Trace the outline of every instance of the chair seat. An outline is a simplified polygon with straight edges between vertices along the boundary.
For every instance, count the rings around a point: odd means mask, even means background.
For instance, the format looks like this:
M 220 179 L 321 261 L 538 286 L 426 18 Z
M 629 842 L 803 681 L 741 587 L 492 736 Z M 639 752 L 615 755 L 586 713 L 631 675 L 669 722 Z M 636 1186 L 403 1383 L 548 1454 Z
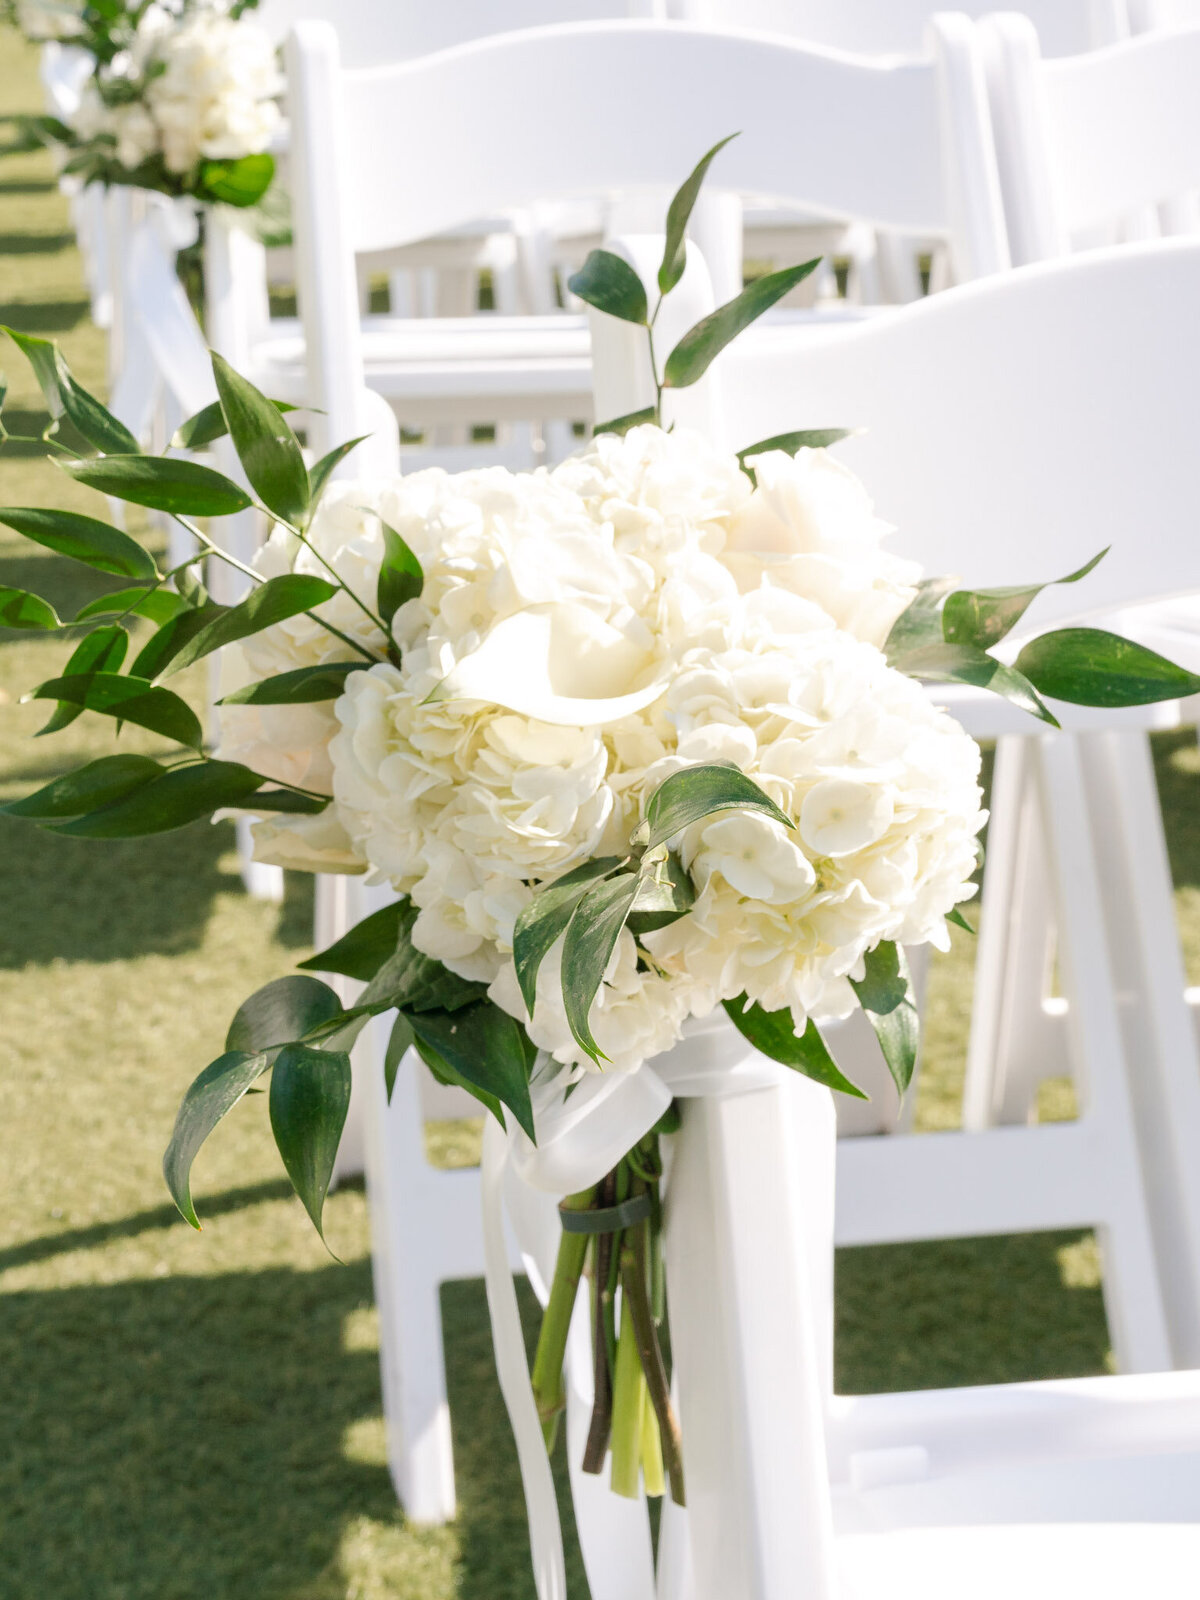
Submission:
M 838 1541 L 839 1600 L 996 1600 L 1060 1600 L 1077 1595 L 1092 1600 L 1195 1600 L 1200 1564 L 1200 1525 L 1078 1524 L 968 1526 L 852 1536 Z
M 590 354 L 585 317 L 570 315 L 508 317 L 486 314 L 467 318 L 397 319 L 377 315 L 363 319 L 364 358 L 368 383 L 390 401 L 401 423 L 422 426 L 445 420 L 484 421 L 591 415 Z M 301 403 L 306 397 L 307 382 L 304 339 L 296 319 L 273 319 L 269 334 L 254 345 L 250 364 L 253 381 L 278 398 Z
M 363 319 L 364 363 L 368 385 L 389 400 L 401 424 L 421 427 L 444 421 L 482 422 L 552 418 L 582 419 L 591 416 L 591 356 L 586 316 L 568 313 L 516 316 L 487 313 L 469 317 L 424 319 L 369 315 Z M 261 389 L 280 399 L 302 404 L 307 395 L 305 347 L 298 318 L 271 319 L 268 332 L 253 345 L 247 373 Z M 823 328 L 833 321 L 861 320 L 871 309 L 840 306 L 817 314 L 801 309 L 775 310 L 755 330 L 768 339 L 781 328 Z

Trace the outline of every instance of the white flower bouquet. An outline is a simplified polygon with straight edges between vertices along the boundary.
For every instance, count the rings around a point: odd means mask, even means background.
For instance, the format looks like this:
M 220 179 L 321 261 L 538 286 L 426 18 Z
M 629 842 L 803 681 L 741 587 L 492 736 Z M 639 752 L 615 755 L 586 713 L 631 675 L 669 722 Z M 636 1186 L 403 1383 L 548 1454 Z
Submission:
M 332 946 L 247 1000 L 182 1104 L 163 1170 L 182 1214 L 198 1226 L 189 1186 L 193 1157 L 220 1120 L 269 1071 L 271 1124 L 287 1171 L 317 1228 L 350 1096 L 350 1046 L 370 1016 L 395 1013 L 386 1076 L 412 1047 L 438 1079 L 468 1089 L 519 1145 L 601 1074 L 632 1081 L 679 1041 L 689 1020 L 722 1014 L 763 1055 L 845 1094 L 860 1094 L 830 1054 L 821 1027 L 862 1007 L 902 1094 L 913 1072 L 919 1023 L 903 947 L 944 942 L 972 893 L 980 826 L 979 749 L 921 687 L 929 679 L 987 685 L 1053 724 L 1042 697 L 1125 705 L 1195 693 L 1200 681 L 1155 654 L 1096 628 L 1043 633 L 1008 666 L 992 654 L 1040 589 L 965 591 L 887 552 L 867 491 L 827 450 L 840 432 L 777 437 L 727 457 L 695 433 L 662 429 L 658 406 L 598 428 L 591 442 L 553 471 L 424 472 L 380 482 L 332 479 L 349 445 L 309 467 L 278 409 L 214 356 L 220 402 L 184 427 L 187 439 L 231 434 L 253 493 L 188 458 L 148 455 L 74 379 L 50 344 L 11 333 L 32 361 L 54 417 L 67 416 L 94 448 L 82 458 L 50 440 L 73 479 L 173 516 L 197 539 L 197 556 L 166 572 L 126 533 L 73 511 L 4 508 L 0 521 L 39 543 L 125 581 L 69 622 L 84 631 L 62 673 L 31 693 L 55 705 L 55 728 L 86 710 L 148 729 L 179 747 L 172 755 L 110 754 L 5 808 L 68 835 L 106 840 L 164 831 L 232 807 L 253 813 L 259 859 L 314 871 L 367 872 L 397 895 Z M 670 1104 L 596 1184 L 563 1200 L 564 1233 L 531 1380 L 548 1440 L 562 1406 L 565 1335 L 582 1278 L 592 1283 L 597 1387 L 585 1465 L 623 1494 L 685 1492 L 664 1356 L 660 1141 L 676 1126 Z M 696 381 L 726 342 L 816 264 L 762 278 L 694 328 L 655 371 L 658 394 Z M 203 588 L 203 560 L 233 561 L 196 523 L 254 505 L 274 522 L 240 605 L 218 606 Z M 656 317 L 632 268 L 598 250 L 571 285 L 589 303 L 652 331 Z M 219 649 L 224 677 L 218 753 L 169 679 Z M 713 151 L 682 188 L 670 211 L 658 303 L 682 276 L 687 218 Z M 0 589 L 0 623 L 30 630 L 67 627 L 39 595 Z M 344 974 L 365 986 L 350 1007 L 310 971 Z M 123 670 L 136 623 L 154 625 Z
M 67 38 L 92 53 L 95 68 L 84 83 L 77 109 L 65 122 L 53 117 L 22 118 L 23 147 L 47 143 L 64 151 L 64 170 L 90 182 L 125 185 L 240 206 L 256 204 L 272 181 L 275 163 L 268 149 L 282 121 L 278 101 L 283 85 L 270 35 L 243 14 L 249 7 L 212 0 L 183 0 L 179 5 L 153 3 L 103 10 L 62 0 L 19 0 L 17 22 L 31 38 Z

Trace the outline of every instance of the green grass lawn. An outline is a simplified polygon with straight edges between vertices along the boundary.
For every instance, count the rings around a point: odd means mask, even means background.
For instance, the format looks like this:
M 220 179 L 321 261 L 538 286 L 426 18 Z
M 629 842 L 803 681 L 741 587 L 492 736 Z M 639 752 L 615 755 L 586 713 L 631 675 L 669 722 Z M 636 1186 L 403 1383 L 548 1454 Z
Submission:
M 179 1096 L 196 1071 L 220 1050 L 227 1018 L 246 994 L 310 950 L 311 883 L 292 878 L 282 908 L 251 902 L 240 888 L 229 825 L 201 825 L 161 838 L 112 846 L 54 837 L 12 818 L 0 825 L 0 1600 L 523 1600 L 531 1591 L 515 1459 L 493 1375 L 482 1285 L 452 1284 L 443 1298 L 461 1516 L 445 1530 L 410 1529 L 397 1509 L 385 1466 L 364 1194 L 353 1186 L 330 1199 L 327 1231 L 344 1267 L 325 1254 L 280 1172 L 261 1099 L 244 1105 L 199 1157 L 195 1186 L 206 1227 L 198 1237 L 176 1218 L 158 1169 Z M 838 1262 L 838 1376 L 844 1390 L 866 1390 L 1103 1371 L 1108 1356 L 1095 1247 L 1088 1236 L 1056 1235 L 843 1251 Z M 103 391 L 104 340 L 92 326 L 66 210 L 43 156 L 0 163 L 0 319 L 59 339 L 82 381 Z M 19 704 L 23 691 L 54 673 L 68 646 L 0 635 L 0 799 L 23 793 L 81 757 L 111 749 L 111 726 L 85 717 L 51 742 L 32 740 L 46 708 Z M 965 934 L 933 969 L 919 1125 L 953 1126 L 969 1006 L 971 949 Z M 1189 956 L 1200 956 L 1200 837 L 1195 739 L 1171 735 L 1157 746 Z M 0 583 L 32 585 L 67 605 L 81 603 L 99 580 L 0 532 Z M 0 453 L 0 504 L 62 503 L 68 484 L 41 455 Z M 0 34 L 0 111 L 38 108 L 33 55 Z M 13 387 L 5 416 L 14 431 L 40 425 L 41 402 L 19 357 L 3 357 Z M 450 1157 L 469 1155 L 475 1129 L 442 1129 L 439 1146 Z M 1061 1085 L 1045 1096 L 1046 1115 L 1063 1114 L 1071 1097 Z M 587 1593 L 573 1554 L 573 1593 Z M 96 498 L 71 488 L 81 509 Z

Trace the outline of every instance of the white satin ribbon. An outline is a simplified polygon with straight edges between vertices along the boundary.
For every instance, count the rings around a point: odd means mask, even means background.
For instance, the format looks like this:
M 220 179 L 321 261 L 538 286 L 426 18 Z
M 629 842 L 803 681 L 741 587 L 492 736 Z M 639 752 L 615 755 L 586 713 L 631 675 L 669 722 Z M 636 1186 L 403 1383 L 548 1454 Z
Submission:
M 559 1197 L 593 1186 L 657 1123 L 674 1098 L 719 1097 L 750 1092 L 777 1083 L 788 1071 L 756 1052 L 719 1009 L 707 1018 L 690 1020 L 677 1047 L 632 1074 L 589 1073 L 564 1101 L 561 1089 L 548 1084 L 533 1092 L 536 1145 L 516 1126 L 507 1134 L 492 1117 L 486 1120 L 481 1173 L 486 1284 L 497 1372 L 516 1443 L 528 1519 L 537 1600 L 566 1600 L 565 1564 L 554 1486 L 531 1385 L 517 1303 L 505 1246 L 503 1210 L 507 1176 L 518 1240 L 535 1277 L 547 1278 L 544 1195 Z M 520 1196 L 522 1186 L 539 1194 Z

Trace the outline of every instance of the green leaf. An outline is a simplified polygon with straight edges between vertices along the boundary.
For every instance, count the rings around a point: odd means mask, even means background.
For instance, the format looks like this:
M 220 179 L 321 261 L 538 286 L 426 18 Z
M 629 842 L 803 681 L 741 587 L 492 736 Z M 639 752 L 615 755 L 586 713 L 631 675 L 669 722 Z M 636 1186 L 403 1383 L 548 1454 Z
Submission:
M 347 441 L 331 450 L 321 457 L 309 471 L 311 507 L 315 508 L 327 484 L 336 468 L 346 456 L 370 436 L 362 435 Z
M 343 692 L 348 675 L 365 667 L 365 662 L 355 661 L 298 668 L 244 686 L 218 701 L 220 705 L 271 705 L 313 703 L 337 699 Z
M 114 802 L 54 828 L 56 832 L 97 839 L 142 837 L 183 827 L 222 808 L 244 804 L 265 779 L 240 764 L 220 761 L 207 761 L 168 770 Z
M 201 555 L 188 565 L 177 572 L 174 580 L 176 589 L 188 606 L 197 609 L 201 608 L 209 602 L 209 593 L 202 580 L 205 570 L 205 558 Z
M 203 731 L 195 713 L 179 696 L 142 678 L 101 671 L 70 675 L 50 680 L 37 688 L 30 698 L 59 700 L 133 723 L 198 750 L 203 744 Z
M 318 1024 L 342 1014 L 342 1006 L 338 997 L 328 985 L 308 976 L 288 975 L 267 984 L 243 1002 L 231 1022 L 226 1040 L 227 1051 L 265 1051 L 281 1044 L 301 1040 Z
M 1088 628 L 1070 628 L 1043 633 L 1022 650 L 1015 663 L 1040 693 L 1070 703 L 1111 708 L 1154 703 L 1200 693 L 1200 678 L 1143 646 L 1106 631 Z
M 686 228 L 704 180 L 712 161 L 722 148 L 739 135 L 734 133 L 722 139 L 707 152 L 673 197 L 668 209 L 664 253 L 658 272 L 658 284 L 661 294 L 666 295 L 676 286 L 682 276 L 686 261 Z
M 8 814 L 41 820 L 74 817 L 100 806 L 122 799 L 160 776 L 164 769 L 149 757 L 135 754 L 117 754 L 100 758 L 53 781 L 31 794 L 0 808 Z
M 110 454 L 136 453 L 140 448 L 133 434 L 75 379 L 56 345 L 51 341 L 3 328 L 29 359 L 51 415 L 56 423 L 65 415 L 83 437 L 96 448 Z
M 29 361 L 52 418 L 57 420 L 63 415 L 64 409 L 60 378 L 60 358 L 55 344 L 50 340 L 23 333 L 6 325 L 0 325 L 0 332 L 7 334 Z
M 270 1088 L 269 1113 L 276 1144 L 293 1185 L 320 1236 L 324 1239 L 322 1220 L 323 1208 L 350 1102 L 352 1075 L 348 1053 L 318 1050 L 295 1042 L 285 1045 L 275 1060 Z
M 593 248 L 581 269 L 572 275 L 568 281 L 569 290 L 586 303 L 619 319 L 646 326 L 648 309 L 645 289 L 636 271 L 622 258 L 607 250 Z
M 621 863 L 619 856 L 591 860 L 570 871 L 537 892 L 516 918 L 513 941 L 514 964 L 519 985 L 530 1016 L 534 1013 L 537 975 L 544 957 L 566 928 L 580 899 L 595 881 L 612 873 Z
M 332 798 L 312 796 L 285 789 L 272 788 L 256 790 L 250 809 L 256 812 L 269 812 L 317 815 L 326 810 Z
M 389 1036 L 384 1059 L 384 1072 L 386 1099 L 390 1104 L 400 1063 L 406 1051 L 415 1045 L 415 1038 L 410 1023 L 403 1013 L 398 1013 Z
M 121 577 L 156 579 L 158 574 L 154 560 L 138 542 L 117 528 L 84 514 L 54 509 L 32 508 L 2 508 L 0 512 L 0 521 L 32 541 L 85 564 L 97 571 Z
M 115 498 L 174 514 L 202 517 L 229 515 L 248 508 L 252 502 L 244 490 L 230 479 L 201 463 L 179 458 L 133 455 L 95 459 L 55 460 L 57 464 L 75 480 Z
M 754 486 L 758 486 L 755 470 L 747 465 L 748 458 L 775 451 L 782 451 L 794 457 L 801 448 L 824 449 L 850 436 L 850 430 L 838 428 L 793 431 L 773 436 L 736 452 L 739 465 Z
M 989 690 L 1050 725 L 1058 728 L 1059 723 L 1042 701 L 1034 684 L 1017 668 L 1007 666 L 975 646 L 945 644 L 929 645 L 890 659 L 889 664 L 908 676 L 921 681 L 944 683 L 960 683 Z
M 196 609 L 191 608 L 178 596 L 181 607 L 151 635 L 134 660 L 130 669 L 133 674 L 152 680 L 160 676 L 183 648 L 188 643 L 207 626 L 227 612 L 228 608 L 206 600 Z
M 270 1064 L 268 1056 L 232 1050 L 223 1054 L 205 1068 L 190 1086 L 180 1107 L 163 1162 L 163 1171 L 167 1186 L 182 1216 L 196 1229 L 200 1227 L 190 1192 L 190 1171 L 196 1155 L 206 1139 L 221 1120 L 244 1095 Z
M 1107 546 L 1084 565 L 1064 578 L 1030 586 L 1003 587 L 989 590 L 963 590 L 949 594 L 942 612 L 943 634 L 947 642 L 974 645 L 982 649 L 989 649 L 1005 637 L 1022 617 L 1032 602 L 1045 588 L 1058 584 L 1073 584 L 1087 576 L 1108 553 Z
M 128 646 L 128 636 L 123 628 L 112 625 L 97 628 L 84 637 L 69 658 L 64 670 L 66 676 L 89 674 L 96 671 L 117 672 L 122 665 Z M 40 737 L 59 731 L 68 726 L 82 714 L 83 706 L 60 701 L 51 717 L 35 737 Z
M 171 440 L 171 448 L 198 450 L 228 434 L 228 426 L 220 401 L 214 401 L 184 421 L 176 431 Z M 274 399 L 269 402 L 282 414 L 292 412 L 300 408 L 288 402 Z
M 919 1044 L 919 1017 L 906 959 L 902 947 L 892 942 L 883 942 L 865 956 L 865 974 L 862 980 L 849 980 L 875 1032 L 890 1072 L 901 1097 L 909 1087 L 915 1067 Z
M 917 593 L 892 626 L 884 646 L 884 651 L 889 665 L 896 665 L 904 656 L 927 647 L 939 647 L 945 643 L 942 616 L 942 609 L 946 598 L 959 579 L 945 577 L 923 580 L 917 585 Z
M 299 964 L 301 969 L 342 974 L 365 983 L 372 979 L 387 960 L 395 954 L 402 929 L 406 932 L 412 919 L 408 917 L 409 901 L 398 900 L 364 918 L 331 946 Z
M 92 446 L 108 455 L 137 454 L 141 448 L 137 439 L 103 404 L 80 385 L 70 373 L 61 356 L 56 352 L 61 399 L 65 415 L 75 428 Z
M 594 424 L 593 437 L 608 433 L 623 436 L 635 426 L 656 422 L 658 417 L 657 406 L 651 405 L 637 411 L 626 414 L 603 423 Z
M 310 502 L 309 478 L 298 441 L 277 407 L 215 352 L 211 353 L 212 369 L 234 446 L 247 478 L 265 506 L 277 516 L 294 527 L 304 526 Z
M 159 625 L 166 623 L 186 607 L 183 598 L 173 590 L 141 584 L 116 590 L 100 596 L 84 605 L 73 618 L 76 623 L 105 615 L 122 614 L 129 610 Z
M 607 1059 L 599 1049 L 589 1028 L 589 1014 L 611 956 L 641 883 L 638 872 L 626 872 L 605 879 L 586 890 L 576 905 L 566 929 L 561 967 L 564 1008 L 573 1038 L 595 1062 Z
M 762 1053 L 830 1088 L 859 1099 L 870 1098 L 839 1070 L 815 1024 L 810 1019 L 802 1035 L 797 1036 L 790 1012 L 786 1009 L 768 1012 L 755 1003 L 748 1003 L 744 995 L 737 1000 L 724 1002 L 724 1008 L 738 1030 Z
M 766 275 L 752 282 L 738 295 L 702 319 L 684 336 L 668 356 L 663 375 L 663 387 L 689 387 L 701 378 L 717 355 L 743 330 L 816 269 L 820 262 L 818 258 L 801 265 Z
M 359 999 L 359 1004 L 384 1003 L 384 1009 L 394 1006 L 412 1013 L 438 1009 L 453 1012 L 482 998 L 486 993 L 486 985 L 461 978 L 438 961 L 417 950 L 411 943 L 411 935 L 418 913 L 408 900 L 399 902 L 397 943 L 393 954 L 377 972 Z
M 57 628 L 62 625 L 53 607 L 41 597 L 28 591 L 0 585 L 0 626 L 14 629 L 43 631 Z
M 522 1129 L 534 1140 L 535 1134 L 529 1088 L 532 1052 L 520 1024 L 489 1000 L 481 1000 L 454 1012 L 437 1010 L 406 1014 L 418 1043 L 433 1051 L 470 1085 L 492 1096 L 512 1111 Z
M 292 572 L 269 579 L 254 589 L 241 603 L 226 610 L 209 622 L 175 654 L 167 670 L 169 676 L 225 645 L 257 633 L 287 618 L 308 611 L 331 598 L 338 591 L 332 583 L 315 575 Z
M 758 811 L 792 829 L 795 825 L 755 782 L 735 767 L 718 762 L 684 768 L 672 774 L 660 784 L 647 803 L 645 817 L 633 837 L 635 843 L 652 850 L 695 822 L 715 812 L 731 809 L 749 809 Z
M 383 523 L 384 556 L 377 583 L 377 607 L 384 625 L 389 627 L 397 610 L 410 599 L 419 597 L 423 590 L 424 576 L 419 560 L 399 533 Z
M 956 907 L 946 914 L 946 921 L 974 936 L 976 930 L 961 911 Z
M 398 1031 L 402 1023 L 408 1031 L 410 1041 L 436 1081 L 447 1086 L 460 1088 L 472 1096 L 504 1126 L 504 1111 L 500 1100 L 486 1090 L 467 1080 L 429 1044 L 415 1038 L 407 1018 L 400 1014 L 389 1045 L 389 1053 L 394 1043 L 399 1047 Z M 385 1083 L 390 1097 L 394 1084 L 394 1072 L 390 1083 L 387 1077 L 387 1060 L 385 1056 Z M 397 1068 L 403 1053 L 401 1049 L 395 1063 Z
M 640 885 L 626 924 L 636 937 L 670 925 L 684 915 L 694 906 L 695 890 L 691 878 L 675 855 L 668 853 L 662 860 L 643 864 Z
M 202 195 L 214 201 L 237 207 L 252 206 L 260 200 L 271 184 L 275 171 L 275 161 L 268 152 L 259 152 L 228 160 L 210 160 L 202 163 L 199 184 Z

